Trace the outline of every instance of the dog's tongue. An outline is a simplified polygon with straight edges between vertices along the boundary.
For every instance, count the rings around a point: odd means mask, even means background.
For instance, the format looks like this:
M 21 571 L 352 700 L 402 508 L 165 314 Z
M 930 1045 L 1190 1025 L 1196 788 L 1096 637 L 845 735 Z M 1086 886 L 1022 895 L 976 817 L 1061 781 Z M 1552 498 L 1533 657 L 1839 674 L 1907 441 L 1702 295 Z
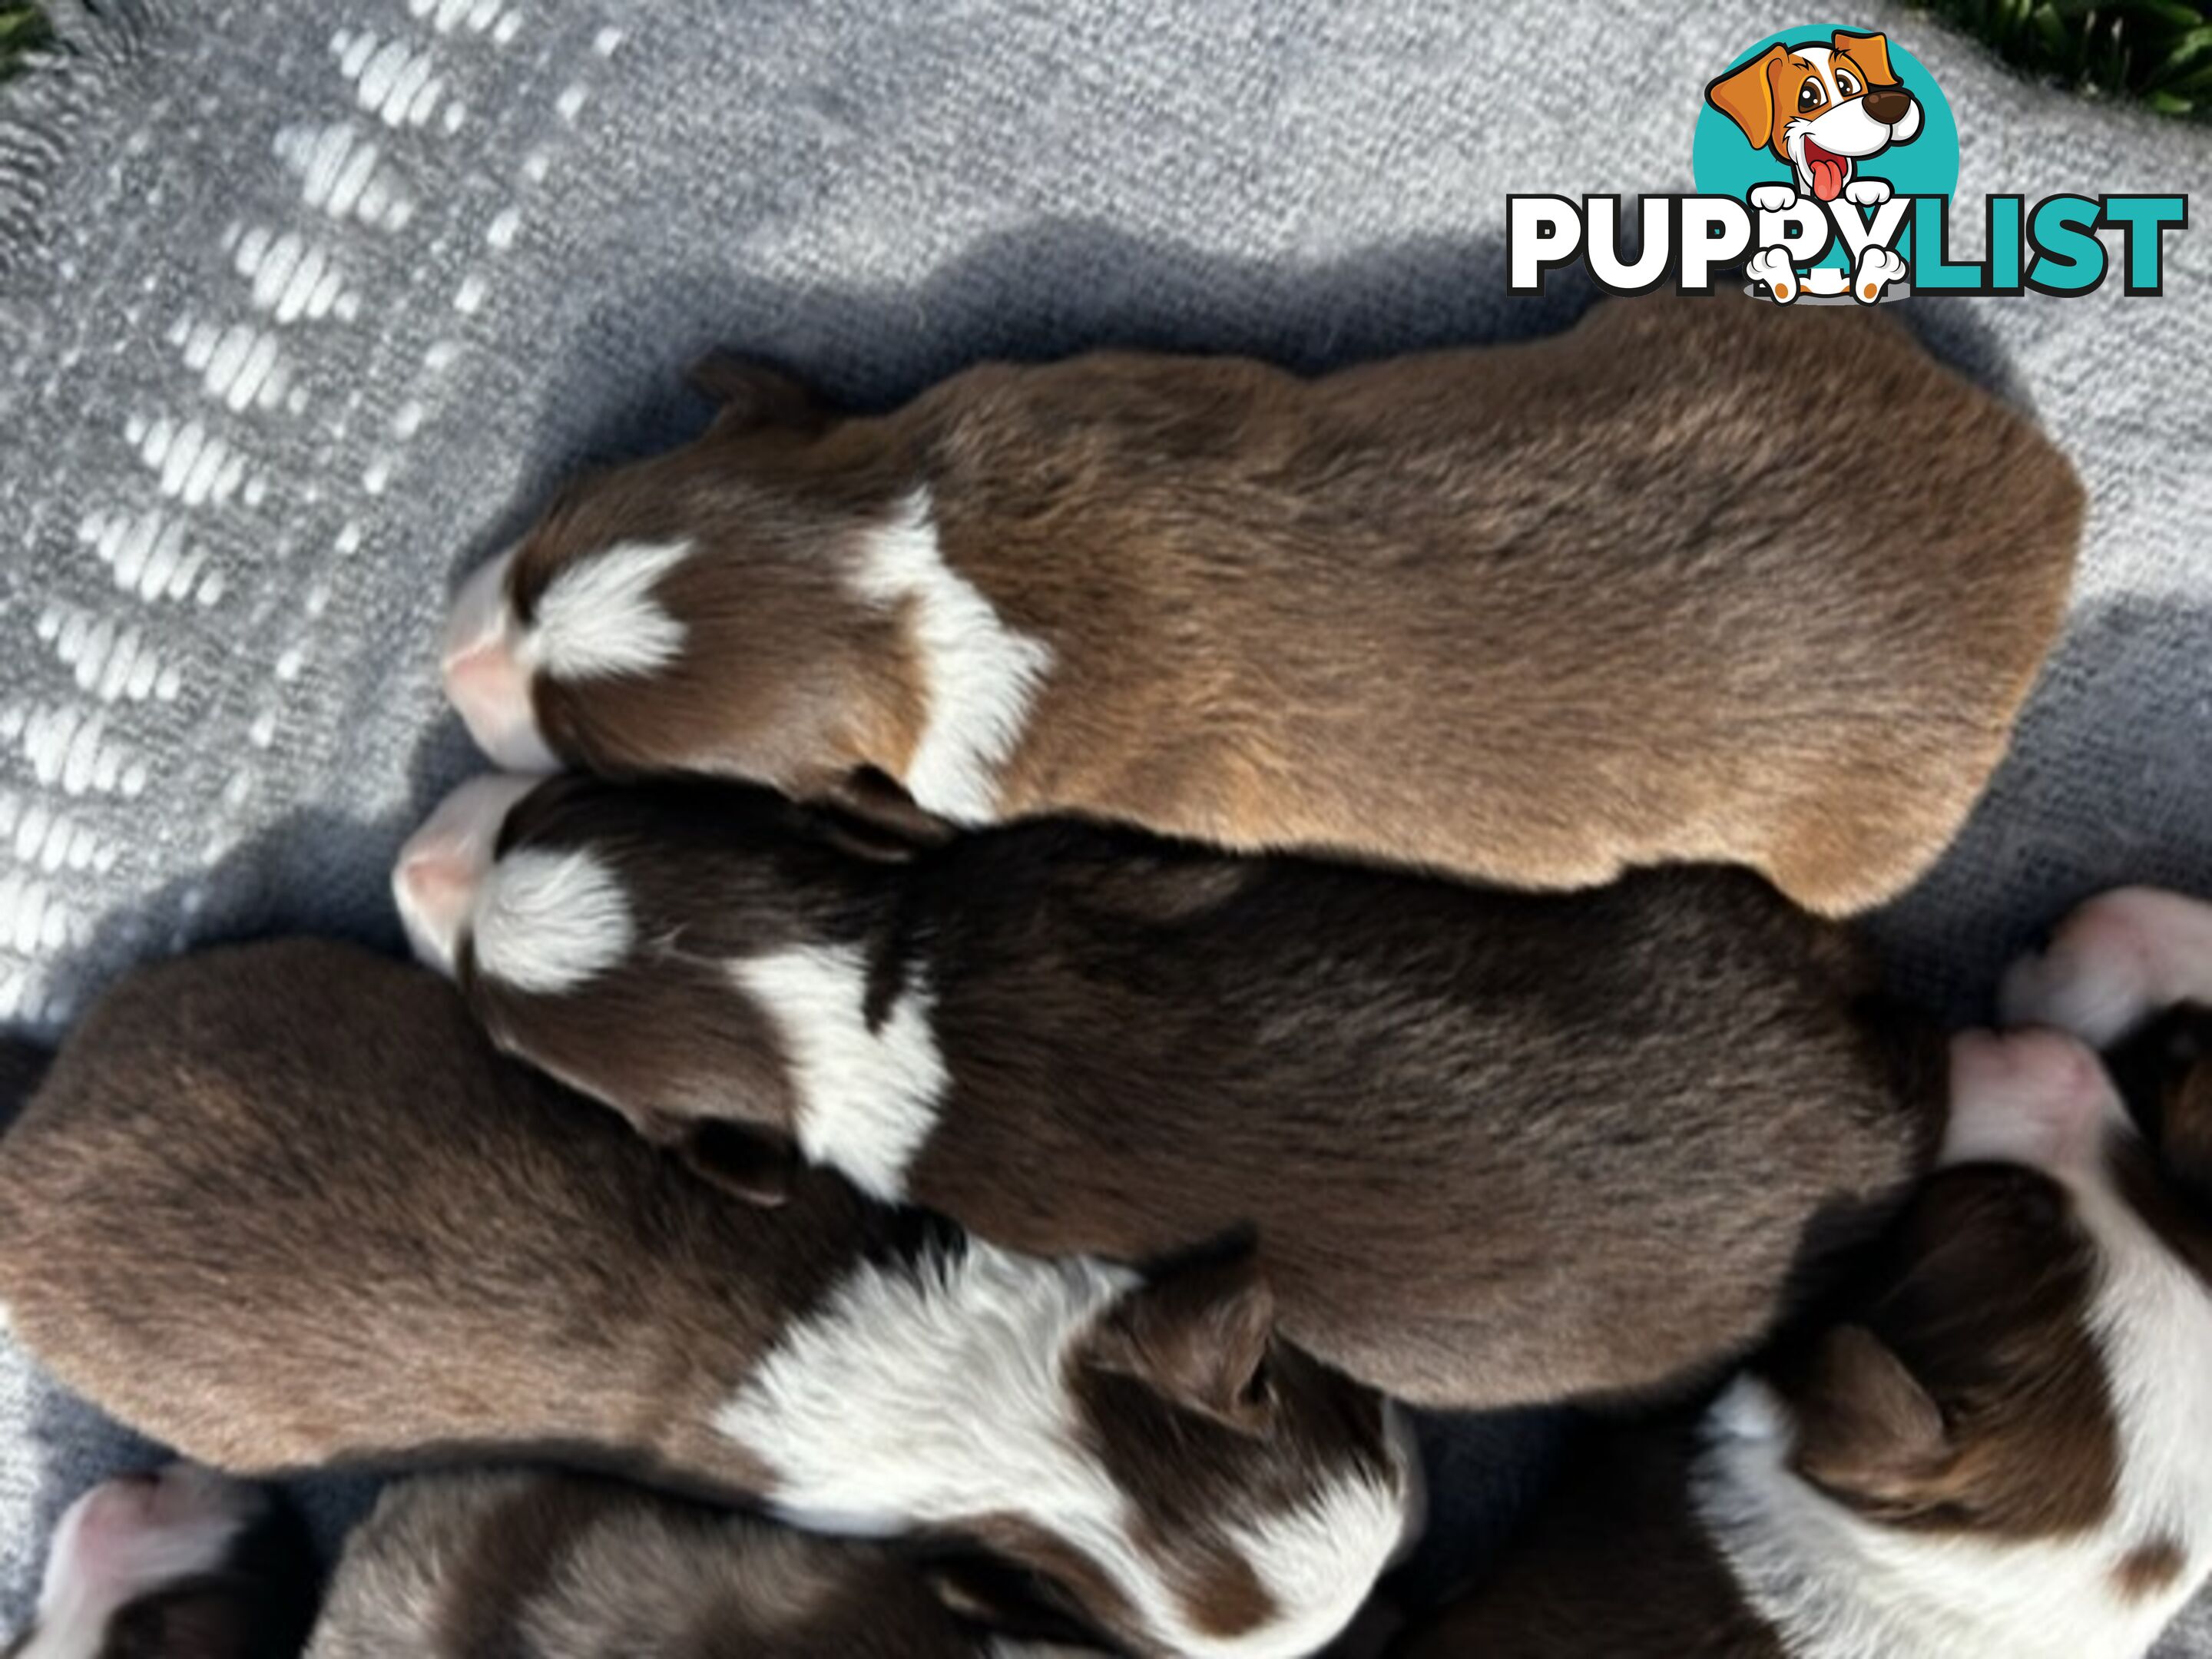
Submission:
M 1822 203 L 1832 202 L 1841 194 L 1849 173 L 1849 161 L 1824 152 L 1816 152 L 1808 145 L 1807 159 L 1811 171 L 1814 194 Z

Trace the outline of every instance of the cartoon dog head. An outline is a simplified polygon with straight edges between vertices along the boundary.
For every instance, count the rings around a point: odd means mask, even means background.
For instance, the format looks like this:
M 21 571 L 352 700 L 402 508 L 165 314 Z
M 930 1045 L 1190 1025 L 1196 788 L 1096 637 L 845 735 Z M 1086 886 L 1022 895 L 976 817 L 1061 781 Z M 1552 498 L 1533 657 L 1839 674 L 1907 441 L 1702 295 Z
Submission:
M 1829 203 L 1842 194 L 1858 162 L 1917 137 L 1923 123 L 1921 104 L 1900 85 L 1891 67 L 1886 35 L 1838 33 L 1826 44 L 1778 45 L 1711 82 L 1705 90 L 1708 101 L 1738 126 L 1754 148 L 1769 149 L 1794 170 L 1802 192 Z

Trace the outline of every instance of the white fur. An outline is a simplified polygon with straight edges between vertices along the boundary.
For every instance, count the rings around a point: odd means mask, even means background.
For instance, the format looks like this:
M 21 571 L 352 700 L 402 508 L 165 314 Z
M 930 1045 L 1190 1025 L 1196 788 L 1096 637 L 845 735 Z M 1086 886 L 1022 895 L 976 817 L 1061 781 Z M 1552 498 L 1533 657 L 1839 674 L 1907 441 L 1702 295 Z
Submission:
M 921 806 L 945 818 L 970 824 L 991 822 L 997 815 L 999 769 L 1020 744 L 1034 700 L 1052 665 L 1052 653 L 1043 642 L 1009 628 L 975 586 L 945 563 L 927 489 L 916 489 L 890 520 L 862 537 L 853 583 L 863 599 L 883 609 L 911 603 L 927 708 L 922 733 L 901 781 Z
M 1886 180 L 1875 178 L 1854 179 L 1844 186 L 1843 198 L 1855 206 L 1874 206 L 1888 201 L 1893 193 L 1892 185 Z
M 1124 1594 L 1158 1647 L 1196 1659 L 1290 1659 L 1319 1646 L 1350 1620 L 1406 1527 L 1405 1508 L 1387 1493 L 1330 1492 L 1314 1515 L 1228 1518 L 1224 1528 L 1281 1600 L 1284 1618 L 1243 1636 L 1222 1640 L 1189 1628 L 1184 1606 L 1139 1537 L 1139 1513 L 1086 1444 L 1066 1378 L 1069 1352 L 1103 1312 L 1139 1282 L 1133 1272 L 1084 1259 L 1037 1260 L 971 1242 L 962 1254 L 908 1269 L 871 1263 L 856 1270 L 825 1309 L 790 1330 L 758 1372 L 715 1417 L 714 1427 L 766 1461 L 774 1473 L 774 1508 L 788 1521 L 813 1530 L 872 1535 L 994 1515 L 1027 1517 L 1083 1553 Z
M 851 945 L 799 946 L 732 964 L 731 975 L 774 1024 L 792 1067 L 798 1098 L 797 1139 L 810 1161 L 837 1166 L 866 1193 L 890 1203 L 903 1200 L 905 1172 L 933 1128 L 949 1078 L 931 1030 L 932 998 L 923 988 L 904 990 L 879 1026 L 871 1030 L 866 1016 L 867 964 L 864 952 Z
M 540 671 L 566 681 L 648 673 L 672 663 L 682 650 L 686 631 L 653 597 L 658 582 L 694 550 L 690 539 L 664 542 L 620 542 L 569 564 L 553 578 L 539 598 L 532 624 L 517 649 L 526 671 Z
M 1787 249 L 1778 245 L 1756 252 L 1747 264 L 1747 275 L 1763 294 L 1784 305 L 1792 302 L 1798 296 L 1799 286 L 1796 269 Z
M 2160 890 L 2135 887 L 2113 890 L 2086 902 L 2065 920 L 2047 951 L 2015 961 L 2004 976 L 1999 999 L 2002 1015 L 2008 1024 L 2040 1024 L 2067 1030 L 2100 1048 L 2123 1038 L 2156 1011 L 2182 1001 L 2212 1002 L 2212 903 Z
M 619 963 L 632 945 L 635 930 L 626 896 L 614 874 L 590 850 L 524 848 L 502 860 L 483 880 L 472 915 L 476 966 L 479 972 L 526 994 L 556 994 L 573 989 Z
M 1861 198 L 1848 195 L 1856 179 L 1856 161 L 1881 153 L 1894 143 L 1906 142 L 1918 131 L 1922 118 L 1918 99 L 1912 99 L 1907 116 L 1893 129 L 1878 121 L 1863 108 L 1863 87 L 1846 91 L 1838 79 L 1840 73 L 1852 73 L 1831 46 L 1808 45 L 1790 48 L 1792 57 L 1804 59 L 1820 82 L 1828 100 L 1811 117 L 1796 117 L 1788 109 L 1778 109 L 1777 114 L 1786 117 L 1783 143 L 1805 196 L 1813 197 L 1813 172 L 1805 151 L 1808 138 L 1838 157 L 1844 158 L 1853 170 L 1844 185 L 1845 198 L 1857 203 Z M 1887 186 L 1875 200 L 1887 199 Z
M 1964 1654 L 2017 1659 L 2137 1659 L 2212 1571 L 2212 1294 L 2118 1196 L 2102 1164 L 2063 1176 L 2099 1249 L 2100 1268 L 2088 1322 L 2107 1369 L 2122 1454 L 2116 1503 L 2106 1520 L 2083 1535 L 2020 1542 L 1881 1527 L 1822 1496 L 1788 1468 L 1793 1436 L 1786 1407 L 1758 1381 L 1740 1380 L 1712 1410 L 1697 1493 L 1698 1511 L 1752 1604 L 1781 1632 L 1787 1651 L 1803 1659 L 1951 1659 Z M 2112 1574 L 2132 1549 L 2165 1540 L 2181 1547 L 2185 1565 L 2171 1587 L 2143 1598 L 2123 1596 Z
M 161 1476 L 167 1489 L 156 1498 L 148 1498 L 143 1489 L 107 1484 L 82 1494 L 65 1512 L 55 1532 L 44 1575 L 36 1617 L 36 1633 L 23 1649 L 19 1659 L 92 1659 L 100 1650 L 110 1619 L 121 1608 L 143 1595 L 219 1567 L 260 1500 L 249 1489 L 228 1484 L 205 1470 L 179 1465 Z M 152 1515 L 143 1509 L 150 1502 L 160 1502 L 167 1512 Z M 117 1509 L 137 1511 L 118 1516 Z

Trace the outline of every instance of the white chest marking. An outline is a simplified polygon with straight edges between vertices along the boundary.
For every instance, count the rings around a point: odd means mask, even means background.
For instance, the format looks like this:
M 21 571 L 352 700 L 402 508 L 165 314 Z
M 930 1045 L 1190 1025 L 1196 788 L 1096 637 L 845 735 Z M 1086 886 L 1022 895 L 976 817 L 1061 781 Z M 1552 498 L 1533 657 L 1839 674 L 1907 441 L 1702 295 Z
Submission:
M 1006 625 L 984 595 L 944 562 L 927 489 L 916 489 L 889 520 L 862 537 L 853 584 L 865 601 L 884 609 L 910 603 L 927 710 L 922 732 L 902 782 L 925 810 L 963 823 L 989 823 L 997 815 L 999 769 L 1020 744 L 1036 696 L 1051 668 L 1052 653 L 1046 644 Z
M 866 1017 L 867 963 L 860 949 L 848 945 L 796 947 L 733 963 L 731 975 L 774 1023 L 791 1066 L 799 1101 L 796 1137 L 809 1161 L 835 1165 L 868 1194 L 890 1203 L 903 1199 L 906 1172 L 933 1128 L 949 1078 L 931 1026 L 931 999 L 925 988 L 903 991 L 884 1020 L 872 1030 Z
M 526 672 L 541 670 L 556 679 L 568 681 L 653 672 L 673 661 L 682 650 L 686 630 L 653 597 L 657 583 L 694 550 L 689 538 L 666 542 L 621 542 L 570 564 L 552 579 L 539 598 L 532 623 L 520 643 L 517 656 Z

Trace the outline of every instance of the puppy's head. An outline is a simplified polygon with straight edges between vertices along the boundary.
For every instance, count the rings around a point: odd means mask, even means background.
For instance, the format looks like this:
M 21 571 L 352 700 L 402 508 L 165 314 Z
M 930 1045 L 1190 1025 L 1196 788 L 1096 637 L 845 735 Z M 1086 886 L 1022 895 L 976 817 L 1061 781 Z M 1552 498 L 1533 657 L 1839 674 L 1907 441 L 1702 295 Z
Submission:
M 874 1089 L 892 1116 L 932 1064 L 927 1034 L 894 984 L 870 983 L 874 938 L 889 923 L 904 849 L 871 829 L 806 811 L 763 789 L 678 781 L 623 787 L 573 775 L 540 781 L 496 775 L 462 786 L 404 848 L 393 876 L 396 899 L 419 957 L 454 978 L 498 1044 L 622 1112 L 649 1139 L 681 1148 L 707 1174 L 757 1197 L 773 1198 L 780 1184 L 775 1143 L 799 1141 L 833 1163 L 839 1146 L 812 1142 L 804 1109 L 814 1094 L 858 1103 Z M 864 1158 L 855 1175 L 885 1192 Z
M 8 1659 L 291 1659 L 305 1640 L 315 1603 L 314 1569 L 298 1517 L 263 1489 L 227 1479 L 197 1465 L 177 1463 L 150 1474 L 111 1480 L 83 1494 L 65 1511 L 53 1539 L 33 1625 L 7 1650 Z
M 737 368 L 708 377 L 726 410 L 706 437 L 672 453 L 575 480 L 516 544 L 478 569 L 459 589 L 446 633 L 442 668 L 447 693 L 481 746 L 502 767 L 543 771 L 562 761 L 606 772 L 687 770 L 747 777 L 804 793 L 860 758 L 879 734 L 855 725 L 900 647 L 896 615 L 873 611 L 852 592 L 848 568 L 856 543 L 896 516 L 900 488 L 879 459 L 859 446 L 821 441 L 817 426 L 745 388 Z
M 1738 126 L 1753 148 L 1767 149 L 1792 168 L 1802 191 L 1826 203 L 1841 195 L 1858 161 L 1917 137 L 1923 119 L 1919 102 L 1902 87 L 1891 67 L 1886 35 L 1838 32 L 1828 42 L 1778 45 L 1708 85 L 1707 100 Z
M 1782 1468 L 1844 1516 L 1883 1580 L 1869 1592 L 1984 1629 L 2046 1624 L 2059 1653 L 2142 1652 L 2212 1567 L 2212 1329 L 2211 1086 L 2183 1087 L 2148 1137 L 2136 1130 L 2099 1059 L 2071 1037 L 2031 1030 L 2007 1036 L 1969 1032 L 1954 1043 L 1952 1119 L 1942 1164 L 1893 1233 L 1887 1261 L 1839 1323 L 1784 1355 L 1766 1380 L 1739 1385 L 1721 1419 L 1782 1451 Z

